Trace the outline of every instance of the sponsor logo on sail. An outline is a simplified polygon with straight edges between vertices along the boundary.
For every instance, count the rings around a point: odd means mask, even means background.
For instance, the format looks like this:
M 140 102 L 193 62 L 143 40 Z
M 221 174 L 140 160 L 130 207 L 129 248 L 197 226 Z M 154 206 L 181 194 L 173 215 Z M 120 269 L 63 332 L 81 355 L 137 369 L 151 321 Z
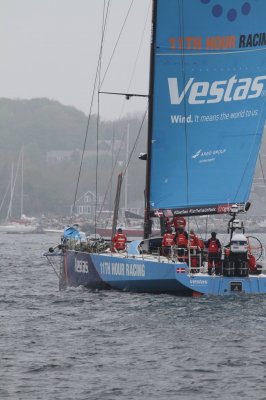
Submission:
M 197 158 L 200 154 L 202 150 L 201 149 L 199 150 L 193 155 L 192 154 L 192 158 Z
M 224 2 L 221 2 L 221 4 L 217 3 L 215 5 L 211 5 L 211 12 L 212 16 L 216 19 L 225 16 L 230 23 L 237 21 L 238 18 L 245 17 L 250 14 L 252 7 L 251 8 L 251 3 L 247 1 L 243 1 L 238 4 L 236 8 L 233 8 L 231 3 L 229 7 L 224 4 Z M 209 4 L 211 0 L 201 0 L 201 2 L 205 5 L 209 5 Z
M 207 151 L 200 149 L 195 152 L 192 156 L 193 159 L 195 159 L 199 158 L 199 162 L 206 162 L 215 161 L 215 157 L 224 155 L 226 153 L 226 149 L 224 147 L 223 149 L 207 150 Z
M 212 82 L 203 81 L 197 82 L 194 77 L 189 78 L 185 85 L 184 89 L 181 92 L 179 85 L 178 78 L 168 78 L 168 82 L 170 101 L 172 105 L 180 105 L 186 96 L 188 103 L 192 105 L 206 104 L 212 104 L 216 103 L 237 101 L 256 98 L 262 95 L 266 78 L 266 75 L 260 76 L 253 78 L 249 77 L 239 78 L 235 74 L 231 78 Z

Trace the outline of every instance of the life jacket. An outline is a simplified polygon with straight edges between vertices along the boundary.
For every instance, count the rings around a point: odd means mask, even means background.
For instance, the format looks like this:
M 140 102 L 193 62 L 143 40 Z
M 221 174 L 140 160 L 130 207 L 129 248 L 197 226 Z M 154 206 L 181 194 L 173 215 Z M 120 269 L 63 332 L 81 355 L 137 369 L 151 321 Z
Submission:
M 114 244 L 114 248 L 117 250 L 124 250 L 126 246 L 126 243 L 127 239 L 125 235 L 126 234 L 120 233 L 116 233 L 113 239 Z
M 163 237 L 162 245 L 165 246 L 173 246 L 174 244 L 174 235 L 171 233 L 165 233 Z
M 225 256 L 228 258 L 230 255 L 230 248 L 225 248 Z
M 190 246 L 195 247 L 199 246 L 199 240 L 195 234 L 189 234 Z
M 209 253 L 218 253 L 219 251 L 219 247 L 217 243 L 217 239 L 210 239 L 210 240 L 208 248 Z
M 179 233 L 177 237 L 177 246 L 180 247 L 187 247 L 188 243 L 188 241 L 184 233 Z
M 204 240 L 198 239 L 198 245 L 202 251 L 205 247 L 205 245 L 203 241 Z
M 249 257 L 248 261 L 249 259 L 249 267 L 251 272 L 256 272 L 257 270 L 256 265 L 256 261 L 255 257 L 251 254 L 250 253 L 248 257 Z
M 191 267 L 194 268 L 198 267 L 198 260 L 196 256 L 192 256 L 190 260 L 191 262 Z

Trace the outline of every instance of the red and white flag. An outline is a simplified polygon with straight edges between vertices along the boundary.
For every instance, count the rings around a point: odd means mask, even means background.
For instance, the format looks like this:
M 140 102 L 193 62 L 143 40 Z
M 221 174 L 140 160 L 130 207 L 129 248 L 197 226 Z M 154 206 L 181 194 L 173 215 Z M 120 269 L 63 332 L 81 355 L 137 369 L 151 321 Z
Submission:
M 178 267 L 177 269 L 176 267 L 176 272 L 179 273 L 185 273 L 186 270 L 185 267 Z
M 160 218 L 162 218 L 164 215 L 162 210 L 156 210 L 155 212 L 154 210 L 154 215 Z
M 172 210 L 164 210 L 164 216 L 167 217 L 173 217 L 173 214 Z

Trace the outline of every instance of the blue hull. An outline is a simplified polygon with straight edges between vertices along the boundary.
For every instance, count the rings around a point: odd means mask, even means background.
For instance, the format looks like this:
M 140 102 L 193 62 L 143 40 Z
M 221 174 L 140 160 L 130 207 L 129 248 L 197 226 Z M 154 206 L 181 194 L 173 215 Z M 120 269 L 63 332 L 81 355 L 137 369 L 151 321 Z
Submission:
M 148 293 L 163 293 L 182 296 L 207 295 L 229 295 L 235 293 L 262 294 L 266 294 L 266 275 L 251 275 L 242 277 L 211 276 L 201 273 L 191 275 L 186 263 L 177 263 L 159 260 L 154 257 L 145 258 L 137 257 L 127 257 L 118 255 L 104 254 L 96 254 L 67 250 L 64 251 L 60 280 L 61 287 L 72 286 L 84 286 L 93 289 L 115 289 L 124 291 Z

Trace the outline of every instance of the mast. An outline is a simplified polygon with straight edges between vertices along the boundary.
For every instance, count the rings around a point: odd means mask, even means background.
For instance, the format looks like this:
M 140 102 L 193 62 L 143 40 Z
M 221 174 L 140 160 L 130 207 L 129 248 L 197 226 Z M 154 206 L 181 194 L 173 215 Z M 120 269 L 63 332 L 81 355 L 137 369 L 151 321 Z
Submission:
M 7 222 L 10 217 L 11 219 L 12 214 L 12 207 L 14 191 L 14 166 L 12 162 L 11 169 L 11 176 L 10 193 L 10 200 L 8 209 L 6 219 Z
M 126 163 L 125 182 L 125 211 L 127 211 L 128 207 L 128 169 L 129 151 L 129 123 L 127 126 L 127 133 L 126 150 Z
M 148 125 L 147 150 L 146 180 L 145 195 L 145 204 L 144 227 L 144 238 L 148 238 L 151 232 L 150 209 L 150 180 L 151 158 L 151 144 L 152 130 L 153 108 L 153 101 L 154 79 L 154 75 L 155 53 L 156 28 L 157 14 L 157 0 L 153 0 L 152 5 L 152 34 L 150 50 L 150 63 L 149 86 L 149 102 Z
M 23 190 L 24 182 L 24 148 L 22 145 L 21 154 L 21 209 L 20 213 L 21 217 L 22 217 L 24 210 L 23 211 L 24 206 L 23 201 L 24 194 Z
M 117 226 L 118 215 L 120 198 L 122 182 L 122 173 L 119 173 L 118 178 L 117 184 L 117 188 L 115 202 L 115 207 L 113 217 L 112 230 L 111 239 L 114 236 Z

